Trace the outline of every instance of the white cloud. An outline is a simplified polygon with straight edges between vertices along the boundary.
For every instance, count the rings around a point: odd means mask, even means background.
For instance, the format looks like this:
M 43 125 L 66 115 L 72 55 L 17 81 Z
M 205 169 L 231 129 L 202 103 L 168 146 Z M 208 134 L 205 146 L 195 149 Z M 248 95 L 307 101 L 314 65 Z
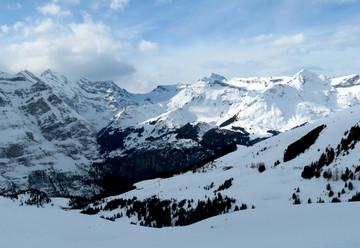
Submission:
M 293 45 L 297 45 L 302 44 L 305 40 L 305 36 L 302 34 L 295 34 L 297 35 L 289 36 L 284 36 L 278 39 L 277 39 L 271 43 L 271 45 L 277 47 Z
M 41 13 L 45 15 L 50 15 L 63 16 L 67 16 L 71 15 L 71 12 L 69 11 L 63 11 L 60 6 L 55 3 L 50 3 L 45 5 L 44 5 L 37 8 L 37 10 Z
M 72 77 L 77 78 L 84 76 L 96 79 L 117 79 L 123 76 L 131 75 L 135 71 L 134 67 L 129 64 L 122 61 L 119 57 L 125 46 L 111 37 L 111 28 L 101 23 L 96 23 L 91 20 L 90 16 L 86 15 L 82 23 L 73 23 L 68 25 L 54 24 L 51 19 L 44 20 L 36 26 L 32 27 L 23 26 L 23 31 L 27 30 L 33 34 L 35 38 L 30 41 L 14 43 L 6 47 L 0 48 L 0 56 L 10 58 L 5 62 L 0 61 L 0 66 L 10 72 L 15 72 L 27 69 L 36 73 L 40 73 L 47 68 L 51 68 Z M 36 34 L 47 32 L 45 36 L 42 35 L 36 38 Z
M 72 36 L 68 42 L 71 43 L 71 50 L 75 53 L 81 53 L 89 51 L 95 51 L 96 53 L 100 53 L 113 52 L 122 48 L 122 44 L 113 40 L 111 37 L 111 29 L 107 26 L 101 23 L 95 23 L 88 19 L 86 22 L 78 24 L 69 24 L 72 31 Z M 89 18 L 89 16 L 86 17 Z
M 6 33 L 11 29 L 6 25 L 2 25 L 1 27 L 1 31 L 4 33 Z
M 10 10 L 14 10 L 23 8 L 21 7 L 23 6 L 19 3 L 15 3 L 7 5 L 7 8 Z
M 120 9 L 124 9 L 124 7 L 126 7 L 130 1 L 131 0 L 111 0 L 110 7 L 112 9 L 116 10 Z
M 349 25 L 345 26 L 342 26 L 337 28 L 334 32 L 328 33 L 325 34 L 321 36 L 322 44 L 328 45 L 332 46 L 336 48 L 344 49 L 348 47 L 353 47 L 360 46 L 360 25 Z
M 240 43 L 242 44 L 255 43 L 266 41 L 274 37 L 273 36 L 272 34 L 262 34 L 251 38 L 246 38 L 240 39 Z
M 21 27 L 23 27 L 23 23 L 19 21 L 20 22 L 16 22 L 13 26 L 13 29 L 16 31 L 20 30 Z
M 29 27 L 24 27 L 23 32 L 24 37 L 26 37 L 30 35 L 31 33 L 31 28 Z
M 52 27 L 54 23 L 53 22 L 51 19 L 47 19 L 43 21 L 38 25 L 38 26 L 34 28 L 34 31 L 37 33 L 41 33 L 49 31 Z
M 158 51 L 159 49 L 159 47 L 157 43 L 143 40 L 142 39 L 139 43 L 139 50 L 142 52 L 149 52 Z

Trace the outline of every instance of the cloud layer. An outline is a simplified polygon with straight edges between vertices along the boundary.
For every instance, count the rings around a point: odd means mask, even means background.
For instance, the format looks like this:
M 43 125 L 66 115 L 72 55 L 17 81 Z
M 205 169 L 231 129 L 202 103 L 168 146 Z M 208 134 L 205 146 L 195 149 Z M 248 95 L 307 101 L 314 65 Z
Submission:
M 222 74 L 228 78 L 235 77 L 282 75 L 292 75 L 303 67 L 310 68 L 331 76 L 359 73 L 357 53 L 360 54 L 360 22 L 358 11 L 360 4 L 357 0 L 315 0 L 293 1 L 282 0 L 276 1 L 243 1 L 231 0 L 227 1 L 153 0 L 146 1 L 136 0 L 102 0 L 98 1 L 64 0 L 46 0 L 41 2 L 20 0 L 0 9 L 0 56 L 6 59 L 0 60 L 0 70 L 14 73 L 26 69 L 39 73 L 46 69 L 50 68 L 73 78 L 86 77 L 96 79 L 113 79 L 121 86 L 129 90 L 140 92 L 151 90 L 156 84 L 185 83 L 193 82 L 212 72 Z
M 62 10 L 60 6 L 54 3 L 50 3 L 45 5 L 44 5 L 37 8 L 39 12 L 45 15 L 50 15 L 63 16 L 67 16 L 71 15 L 71 13 L 70 11 L 66 11 Z
M 22 23 L 16 23 L 13 28 L 15 31 L 26 30 L 31 30 L 28 32 L 39 34 L 34 40 L 13 44 L 6 48 L 1 50 L 1 53 L 8 55 L 7 63 L 2 65 L 8 70 L 14 72 L 26 69 L 39 73 L 46 68 L 53 68 L 74 77 L 81 77 L 85 76 L 96 79 L 115 79 L 132 74 L 135 70 L 134 67 L 118 58 L 117 54 L 121 54 L 124 45 L 111 37 L 111 28 L 99 22 L 94 22 L 88 18 L 84 18 L 84 22 L 80 23 L 73 23 L 63 26 L 54 27 L 54 22 L 49 18 L 42 21 L 34 27 L 26 26 Z M 58 30 L 64 32 L 59 35 Z M 9 30 L 4 27 L 3 31 Z

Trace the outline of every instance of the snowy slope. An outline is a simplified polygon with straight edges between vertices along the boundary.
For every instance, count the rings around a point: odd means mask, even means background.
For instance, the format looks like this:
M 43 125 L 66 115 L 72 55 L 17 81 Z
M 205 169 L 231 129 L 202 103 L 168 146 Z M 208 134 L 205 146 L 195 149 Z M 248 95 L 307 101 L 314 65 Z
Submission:
M 213 74 L 200 80 L 193 85 L 183 85 L 181 91 L 172 98 L 169 102 L 159 105 L 160 115 L 157 111 L 146 115 L 147 110 L 138 110 L 145 113 L 142 119 L 137 118 L 133 123 L 122 123 L 122 116 L 132 116 L 125 111 L 117 115 L 117 121 L 113 122 L 112 127 L 123 128 L 132 125 L 144 126 L 151 120 L 162 120 L 168 128 L 180 127 L 187 123 L 205 122 L 213 126 L 218 126 L 235 116 L 235 120 L 224 127 L 228 129 L 235 127 L 243 127 L 247 131 L 257 136 L 268 136 L 267 130 L 285 131 L 301 124 L 319 119 L 339 110 L 358 103 L 359 95 L 359 76 L 355 75 L 334 79 L 308 71 L 302 70 L 293 77 L 247 78 L 249 79 L 235 78 L 229 81 L 219 75 Z M 184 112 L 178 120 L 173 118 L 173 113 L 180 109 Z
M 359 77 L 355 75 L 339 78 L 331 78 L 305 70 L 301 71 L 292 77 L 242 78 L 235 78 L 228 81 L 224 77 L 214 74 L 204 78 L 195 83 L 181 86 L 181 91 L 169 100 L 161 103 L 138 106 L 134 105 L 126 108 L 117 114 L 109 125 L 99 132 L 99 142 L 102 152 L 114 166 L 116 171 L 122 176 L 129 177 L 130 172 L 141 177 L 141 171 L 147 170 L 147 175 L 166 170 L 180 169 L 188 165 L 199 161 L 234 143 L 245 145 L 250 145 L 262 139 L 270 137 L 280 132 L 284 132 L 302 124 L 311 123 L 344 109 L 359 104 L 360 94 Z M 166 165 L 169 158 L 160 154 L 173 154 L 170 160 L 179 162 L 177 166 Z M 146 157 L 146 159 L 137 163 L 129 162 L 138 157 Z M 197 154 L 187 158 L 186 154 Z M 126 166 L 132 163 L 131 170 Z M 160 155 L 154 157 L 155 153 Z
M 28 178 L 21 178 L 39 166 L 41 170 L 50 164 L 50 171 L 67 168 L 70 172 L 75 165 L 87 169 L 92 162 L 100 162 L 103 155 L 106 160 L 101 166 L 105 166 L 108 172 L 129 179 L 139 179 L 170 170 L 180 170 L 189 165 L 233 149 L 235 144 L 249 146 L 261 140 L 303 124 L 315 122 L 349 107 L 358 105 L 360 96 L 359 76 L 355 75 L 338 78 L 331 78 L 304 70 L 291 77 L 243 78 L 235 78 L 230 80 L 215 74 L 205 77 L 193 84 L 161 86 L 146 94 L 133 94 L 121 89 L 111 81 L 92 81 L 85 79 L 72 81 L 57 73 L 47 70 L 38 78 L 26 70 L 18 75 L 1 74 L 2 82 L 0 105 L 4 107 L 1 130 L 4 134 L 4 142 L 1 146 L 3 156 L 1 160 L 3 182 L 16 182 L 15 185 L 6 183 L 0 187 L 4 190 L 10 190 Z M 19 175 L 15 169 L 15 163 L 19 165 Z M 96 141 L 102 154 L 98 154 Z M 33 185 L 35 180 L 30 180 L 28 185 Z M 36 180 L 42 175 L 35 175 Z
M 295 204 L 310 204 L 337 202 L 346 202 L 358 194 L 360 187 L 360 158 L 359 154 L 360 128 L 360 106 L 355 106 L 310 124 L 293 129 L 250 146 L 239 146 L 236 151 L 211 162 L 193 172 L 189 172 L 169 178 L 163 179 L 159 178 L 140 182 L 135 185 L 136 189 L 121 195 L 108 198 L 104 201 L 91 204 L 90 208 L 102 208 L 97 214 L 118 221 L 144 223 L 146 217 L 135 214 L 126 217 L 127 210 L 135 207 L 131 201 L 126 207 L 117 206 L 109 211 L 106 206 L 116 199 L 133 199 L 135 196 L 137 201 L 144 202 L 155 196 L 168 205 L 172 225 L 176 225 L 179 220 L 179 202 L 193 200 L 191 206 L 186 203 L 184 207 L 186 211 L 192 212 L 197 206 L 199 200 L 206 202 L 215 198 L 220 192 L 223 199 L 227 197 L 235 199 L 235 203 L 229 208 L 229 212 L 235 211 L 236 206 L 244 204 L 249 208 L 254 205 L 255 209 L 274 209 Z M 294 158 L 284 162 L 285 154 L 292 144 L 306 136 L 319 127 L 323 127 L 314 142 L 310 142 L 308 147 Z M 334 149 L 334 157 L 325 165 L 319 169 L 318 177 L 314 174 L 310 179 L 303 176 L 304 168 L 320 160 L 323 154 L 330 155 L 326 150 Z M 232 184 L 226 189 L 220 190 L 219 187 L 230 179 Z M 265 165 L 265 171 L 260 173 L 258 169 L 259 165 Z M 301 151 L 300 145 L 296 145 L 296 150 Z M 345 145 L 345 140 L 350 141 Z
M 340 247 L 355 248 L 360 246 L 360 242 L 358 236 L 360 212 L 358 203 L 303 205 L 292 207 L 282 207 L 250 210 L 214 217 L 190 226 L 182 227 L 172 227 L 160 229 L 139 227 L 125 223 L 108 221 L 91 216 L 81 215 L 77 212 L 60 210 L 58 206 L 64 204 L 63 199 L 53 199 L 54 207 L 37 208 L 33 207 L 19 207 L 17 202 L 12 202 L 8 199 L 0 198 L 0 210 L 2 214 L 2 220 L 0 226 L 1 239 L 0 243 L 4 247 L 67 247 L 81 248 L 98 247 L 117 247 L 121 246 L 132 247 L 215 247 L 251 247 L 255 248 L 266 247 L 296 247 L 323 248 Z
M 96 131 L 89 123 L 70 108 L 55 94 L 47 84 L 39 80 L 29 72 L 25 71 L 15 75 L 0 73 L 0 193 L 14 192 L 30 188 L 35 188 L 45 191 L 50 194 L 92 194 L 96 192 L 96 186 L 85 186 L 92 180 L 89 175 L 92 162 L 101 161 L 98 153 L 96 139 Z
M 175 154 L 203 156 L 205 151 L 198 148 L 204 146 L 210 147 L 211 141 L 239 133 L 245 143 L 259 137 L 270 137 L 249 146 L 238 145 L 237 150 L 191 171 L 165 179 L 159 178 L 138 182 L 134 190 L 90 203 L 85 211 L 96 211 L 95 216 L 80 215 L 78 210 L 64 211 L 58 208 L 67 204 L 65 199 L 55 199 L 44 208 L 18 207 L 19 201 L 0 198 L 0 211 L 4 214 L 0 226 L 1 244 L 7 247 L 19 247 L 25 245 L 44 247 L 96 247 L 100 245 L 108 247 L 128 246 L 181 247 L 205 246 L 210 247 L 228 246 L 263 247 L 356 247 L 360 245 L 358 235 L 359 204 L 346 202 L 358 194 L 360 186 L 360 135 L 359 78 L 355 75 L 334 79 L 306 71 L 302 71 L 293 77 L 236 79 L 228 81 L 221 76 L 213 75 L 191 85 L 180 86 L 182 90 L 167 101 L 154 91 L 159 102 L 125 107 L 113 120 L 111 124 L 100 132 L 100 136 L 106 134 L 109 147 L 103 150 L 107 156 L 129 163 L 128 172 L 132 173 L 135 166 L 141 165 L 140 169 L 153 173 L 161 160 L 165 161 L 162 167 L 177 165 L 185 158 Z M 92 145 L 95 141 L 95 130 L 81 117 L 72 110 L 54 94 L 51 88 L 28 72 L 15 75 L 0 73 L 0 131 L 5 140 L 0 142 L 2 187 L 28 187 L 26 182 L 34 182 L 29 175 L 36 170 L 44 171 L 45 175 L 34 172 L 34 181 L 44 183 L 39 188 L 49 192 L 47 181 L 58 179 L 51 187 L 64 186 L 64 176 L 72 192 L 78 192 L 79 188 L 92 191 L 78 180 L 90 170 L 87 162 L 94 162 L 98 156 Z M 181 224 L 180 217 L 194 214 L 201 204 L 207 207 L 217 202 L 219 208 L 228 199 L 234 199 L 219 216 L 210 218 L 188 226 L 157 229 L 141 227 L 149 219 L 150 207 L 141 213 L 139 206 L 153 200 L 165 205 L 155 210 L 170 216 L 170 226 Z M 67 172 L 54 177 L 51 173 L 58 170 Z M 151 220 L 148 225 L 157 225 L 157 220 Z M 99 217 L 114 219 L 111 223 Z M 275 131 L 282 131 L 277 136 L 271 136 Z M 245 205 L 247 210 L 235 211 Z M 126 205 L 116 204 L 126 200 Z M 117 171 L 125 168 L 114 167 Z M 262 165 L 266 169 L 260 172 Z

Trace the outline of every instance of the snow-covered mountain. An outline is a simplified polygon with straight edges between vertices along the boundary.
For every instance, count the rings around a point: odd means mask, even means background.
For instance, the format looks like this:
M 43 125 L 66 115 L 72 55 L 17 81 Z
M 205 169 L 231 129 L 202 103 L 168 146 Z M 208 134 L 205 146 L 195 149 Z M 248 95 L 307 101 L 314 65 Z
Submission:
M 96 184 L 101 183 L 102 174 L 95 165 L 103 160 L 98 148 L 97 139 L 97 131 L 106 126 L 114 115 L 128 107 L 146 105 L 168 100 L 179 91 L 179 86 L 159 86 L 147 94 L 132 94 L 121 88 L 111 81 L 91 81 L 84 78 L 76 81 L 72 81 L 57 73 L 47 70 L 38 77 L 27 71 L 12 75 L 5 73 L 0 74 L 0 106 L 1 110 L 0 131 L 2 138 L 0 145 L 0 193 L 12 193 L 31 188 L 42 190 L 51 195 L 92 195 L 100 192 L 101 188 Z
M 5 246 L 44 245 L 43 233 L 47 235 L 47 245 L 83 247 L 103 245 L 114 247 L 121 243 L 133 246 L 151 245 L 161 247 L 172 245 L 187 247 L 196 245 L 212 247 L 241 245 L 255 247 L 274 246 L 279 247 L 302 246 L 317 247 L 358 247 L 357 229 L 358 205 L 346 201 L 360 201 L 360 107 L 359 103 L 360 77 L 356 75 L 338 78 L 330 78 L 304 70 L 292 77 L 253 78 L 228 80 L 216 74 L 206 77 L 191 85 L 161 86 L 148 94 L 123 96 L 135 101 L 125 100 L 119 111 L 104 128 L 97 132 L 92 122 L 101 121 L 112 112 L 108 99 L 103 100 L 106 89 L 110 84 L 85 80 L 71 82 L 68 91 L 57 85 L 59 79 L 50 82 L 49 75 L 37 77 L 26 71 L 13 75 L 0 72 L 0 180 L 1 192 L 13 192 L 29 188 L 37 188 L 53 195 L 66 194 L 90 195 L 100 191 L 95 182 L 102 172 L 95 169 L 104 168 L 116 176 L 123 175 L 147 176 L 162 171 L 183 169 L 187 165 L 197 161 L 181 173 L 138 182 L 135 189 L 122 194 L 83 203 L 83 199 L 50 199 L 42 192 L 31 190 L 15 196 L 11 200 L 0 196 L 0 210 L 5 214 L 0 229 L 5 235 L 2 242 Z M 62 211 L 71 207 L 82 207 L 82 213 L 96 216 L 80 216 L 78 211 Z M 104 113 L 94 114 L 97 98 Z M 92 90 L 91 97 L 83 90 L 85 81 Z M 136 225 L 159 227 L 170 226 L 162 229 L 147 229 Z M 55 217 L 56 225 L 49 225 L 48 220 Z M 14 239 L 20 231 L 24 234 L 21 239 Z M 34 204 L 41 208 L 17 206 Z M 36 234 L 27 232 L 30 227 L 36 230 Z M 72 90 L 79 96 L 69 97 Z M 93 112 L 93 120 L 85 114 Z M 92 167 L 93 162 L 100 167 Z M 210 156 L 220 152 L 219 156 Z M 82 118 L 80 109 L 84 110 Z
M 137 183 L 135 189 L 126 193 L 94 202 L 84 209 L 84 213 L 91 214 L 96 214 L 101 217 L 122 222 L 130 222 L 140 225 L 163 227 L 161 226 L 187 225 L 211 216 L 240 210 L 253 211 L 252 208 L 270 211 L 288 206 L 302 204 L 332 203 L 345 202 L 352 200 L 360 201 L 360 158 L 359 154 L 360 144 L 360 106 L 355 106 L 348 109 L 342 110 L 331 116 L 315 121 L 310 124 L 293 129 L 257 143 L 252 146 L 245 146 L 239 145 L 236 151 L 210 162 L 199 168 L 193 167 L 191 171 L 167 178 L 158 178 Z
M 84 118 L 79 115 L 66 104 L 55 94 L 51 87 L 29 72 L 25 71 L 14 75 L 0 73 L 0 193 L 10 193 L 31 188 L 35 188 L 46 192 L 52 195 L 91 195 L 99 192 L 99 188 L 94 184 L 94 179 L 91 175 L 91 164 L 101 161 L 97 148 L 96 131 Z
M 98 135 L 102 153 L 114 167 L 113 171 L 127 178 L 137 179 L 168 170 L 178 170 L 215 154 L 233 144 L 251 145 L 263 139 L 291 129 L 297 126 L 316 121 L 348 107 L 358 105 L 360 97 L 359 76 L 355 75 L 339 78 L 331 78 L 305 70 L 301 71 L 292 77 L 242 78 L 235 78 L 228 81 L 224 77 L 214 74 L 204 78 L 193 84 L 181 85 L 181 91 L 169 100 L 155 104 L 129 106 L 118 113 L 107 127 L 100 131 Z
M 48 69 L 38 77 L 27 71 L 15 75 L 1 74 L 1 89 L 2 126 L 1 131 L 4 137 L 1 147 L 2 192 L 32 187 L 55 193 L 73 192 L 74 186 L 42 186 L 55 184 L 49 174 L 64 170 L 78 175 L 82 171 L 88 173 L 95 169 L 90 165 L 95 163 L 98 177 L 106 174 L 131 180 L 146 178 L 162 172 L 179 171 L 193 164 L 200 166 L 210 160 L 235 150 L 237 145 L 250 146 L 258 142 L 307 123 L 312 123 L 352 106 L 357 106 L 360 98 L 360 78 L 357 74 L 339 78 L 331 78 L 304 70 L 291 77 L 239 78 L 228 80 L 220 75 L 212 74 L 192 84 L 165 86 L 159 86 L 147 94 L 132 94 L 121 88 L 111 81 L 92 81 L 84 78 L 74 81 Z M 68 179 L 69 184 L 77 184 L 77 179 Z M 45 182 L 37 185 L 38 180 Z
M 133 94 L 121 88 L 112 81 L 94 81 L 83 78 L 79 80 L 73 81 L 58 73 L 48 69 L 41 74 L 40 78 L 49 85 L 52 89 L 60 98 L 80 115 L 94 125 L 98 131 L 106 126 L 112 118 L 121 111 L 128 107 L 154 103 L 167 100 L 177 93 L 179 87 L 175 86 L 159 86 L 151 92 L 147 94 Z

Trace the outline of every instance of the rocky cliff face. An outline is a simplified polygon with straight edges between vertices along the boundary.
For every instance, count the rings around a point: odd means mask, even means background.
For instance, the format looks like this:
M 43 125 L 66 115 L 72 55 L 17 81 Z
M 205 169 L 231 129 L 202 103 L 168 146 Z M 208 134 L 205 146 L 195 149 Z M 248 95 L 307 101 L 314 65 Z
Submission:
M 140 106 L 145 104 L 154 103 L 161 101 L 169 100 L 179 89 L 175 86 L 160 86 L 153 91 L 147 94 L 132 94 L 116 85 L 113 81 L 94 81 L 84 78 L 73 81 L 58 73 L 50 70 L 47 70 L 41 74 L 40 79 L 50 86 L 54 93 L 58 95 L 63 101 L 80 115 L 94 125 L 97 130 L 98 131 L 105 127 L 116 114 L 125 109 L 131 106 Z
M 97 150 L 96 129 L 74 111 L 57 96 L 47 84 L 28 72 L 23 72 L 16 75 L 0 73 L 0 193 L 10 193 L 31 188 L 39 189 L 53 195 L 65 195 L 69 194 L 80 195 L 90 195 L 99 191 L 98 187 L 94 185 L 94 178 L 91 166 L 93 162 L 99 161 L 99 155 Z

